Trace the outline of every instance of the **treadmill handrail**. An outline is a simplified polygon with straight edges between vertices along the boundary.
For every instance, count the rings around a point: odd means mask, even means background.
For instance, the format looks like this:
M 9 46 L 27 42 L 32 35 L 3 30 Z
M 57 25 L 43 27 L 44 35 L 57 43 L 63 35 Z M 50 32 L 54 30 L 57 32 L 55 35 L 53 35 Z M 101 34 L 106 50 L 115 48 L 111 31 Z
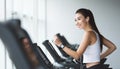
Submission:
M 48 41 L 50 40 L 45 40 L 42 44 L 45 46 L 50 53 L 54 59 L 55 61 L 60 62 L 65 60 L 61 58 L 52 46 L 50 42 Z

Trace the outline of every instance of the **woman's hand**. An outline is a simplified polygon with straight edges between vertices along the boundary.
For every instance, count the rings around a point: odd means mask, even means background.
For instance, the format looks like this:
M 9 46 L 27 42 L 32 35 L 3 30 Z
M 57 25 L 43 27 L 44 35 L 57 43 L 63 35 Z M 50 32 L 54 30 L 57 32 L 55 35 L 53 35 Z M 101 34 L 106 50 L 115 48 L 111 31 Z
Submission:
M 53 41 L 56 45 L 60 47 L 62 43 L 59 38 L 55 35 Z

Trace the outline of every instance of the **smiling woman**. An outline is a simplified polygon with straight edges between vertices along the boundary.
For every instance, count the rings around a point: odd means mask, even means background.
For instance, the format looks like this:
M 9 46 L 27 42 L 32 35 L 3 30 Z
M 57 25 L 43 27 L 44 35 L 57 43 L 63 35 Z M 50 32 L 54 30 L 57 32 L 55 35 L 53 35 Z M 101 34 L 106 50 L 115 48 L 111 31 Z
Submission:
M 81 8 L 77 10 L 75 14 L 75 18 L 76 26 L 80 29 L 84 30 L 84 32 L 83 37 L 78 49 L 76 50 L 78 51 L 75 51 L 71 49 L 65 44 L 61 41 L 60 40 L 60 39 L 56 37 L 55 39 L 54 37 L 54 42 L 57 46 L 62 48 L 63 50 L 64 51 L 69 55 L 75 59 L 78 60 L 83 54 L 83 63 L 85 63 L 85 67 L 82 69 L 109 69 L 107 68 L 108 67 L 104 68 L 105 66 L 101 64 L 100 65 L 100 60 L 107 57 L 109 55 L 114 51 L 115 51 L 116 47 L 112 42 L 104 37 L 99 31 L 95 23 L 94 17 L 92 13 L 89 9 L 83 8 Z M 102 52 L 103 46 L 103 45 L 108 48 L 107 49 L 105 52 Z
M 74 13 L 76 9 L 81 8 L 86 8 L 91 9 L 94 14 L 95 18 L 96 25 L 97 25 L 99 29 L 101 34 L 102 34 L 107 38 L 111 40 L 116 45 L 118 49 L 112 54 L 109 56 L 107 57 L 109 58 L 106 62 L 106 63 L 110 63 L 111 67 L 113 67 L 115 69 L 119 69 L 120 67 L 120 62 L 119 57 L 117 57 L 120 51 L 119 49 L 120 41 L 119 43 L 119 38 L 118 38 L 120 34 L 120 32 L 118 32 L 120 28 L 119 29 L 120 23 L 119 24 L 120 20 L 120 16 L 119 11 L 120 13 L 120 7 L 119 9 L 120 4 L 118 4 L 120 1 L 118 0 L 113 1 L 113 0 L 106 1 L 98 0 L 100 1 L 94 0 L 91 1 L 87 0 L 75 0 L 77 1 L 71 0 L 70 1 L 64 0 L 66 1 L 59 0 L 55 1 L 57 0 L 53 0 L 51 1 L 47 0 L 47 9 L 48 7 L 47 12 L 48 10 L 47 15 L 47 33 L 48 39 L 52 39 L 55 34 L 59 32 L 60 33 L 65 35 L 68 40 L 72 43 L 81 43 L 79 42 L 83 40 L 81 39 L 83 34 L 83 31 L 76 30 L 75 26 L 74 17 Z M 107 49 L 105 48 L 104 48 L 103 51 Z
M 54 34 L 59 33 L 57 32 L 64 34 L 69 41 L 78 44 L 82 39 L 83 31 L 79 32 L 79 30 L 76 30 L 75 25 L 79 26 L 77 27 L 80 28 L 84 28 L 84 26 L 75 22 L 74 21 L 74 13 L 76 9 L 81 8 L 88 8 L 92 10 L 95 16 L 96 23 L 99 29 L 102 34 L 116 44 L 116 46 L 118 46 L 120 45 L 119 38 L 118 38 L 120 34 L 119 29 L 120 23 L 120 13 L 119 15 L 120 10 L 119 5 L 120 7 L 120 0 L 104 0 L 106 1 L 100 0 L 90 0 L 92 1 L 86 0 L 46 0 L 0 0 L 0 21 L 1 21 L 12 18 L 20 18 L 22 21 L 22 27 L 24 27 L 28 32 L 33 40 L 33 42 L 37 42 L 40 47 L 42 47 L 42 48 L 49 57 L 48 53 L 47 53 L 45 48 L 41 43 L 46 39 L 52 39 Z M 9 59 L 9 57 L 8 57 L 4 47 L 3 46 L 2 42 L 0 42 L 0 61 L 3 61 L 1 62 L 0 63 L 0 69 L 15 69 L 14 66 Z M 120 69 L 120 61 L 118 55 L 120 51 L 118 48 L 115 52 L 115 53 L 107 57 L 109 58 L 106 63 L 110 63 L 112 68 L 116 69 Z M 81 16 L 77 18 L 80 19 L 83 17 Z M 53 62 L 53 60 L 51 57 L 50 60 L 51 58 Z M 81 21 L 84 22 L 84 21 L 85 20 Z M 105 50 L 104 48 L 103 51 Z

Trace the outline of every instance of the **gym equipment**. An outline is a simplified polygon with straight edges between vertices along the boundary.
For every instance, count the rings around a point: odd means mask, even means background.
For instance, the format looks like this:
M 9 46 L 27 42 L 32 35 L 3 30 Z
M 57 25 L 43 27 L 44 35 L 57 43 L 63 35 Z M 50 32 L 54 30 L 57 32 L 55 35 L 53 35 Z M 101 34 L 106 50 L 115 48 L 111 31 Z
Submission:
M 20 38 L 25 37 L 26 37 L 23 33 L 23 31 L 20 25 L 20 20 L 18 19 L 11 19 L 13 20 L 9 20 L 4 23 L 5 24 L 0 23 L 0 37 L 2 40 L 4 44 L 4 45 L 8 51 L 9 55 L 10 58 L 15 65 L 16 69 L 49 69 L 44 62 L 42 58 L 38 58 L 40 59 L 37 58 L 38 64 L 35 66 L 34 65 L 31 60 L 30 61 L 28 56 L 27 58 L 28 53 L 27 55 L 25 50 L 23 50 L 23 44 L 21 42 Z M 33 54 L 36 58 L 37 56 L 37 54 L 35 52 L 36 50 L 32 48 L 31 49 L 33 52 L 32 56 Z M 31 42 L 29 42 L 31 47 L 32 47 Z
M 67 46 L 67 47 L 71 48 L 71 49 L 76 51 L 78 49 L 79 45 L 80 44 L 70 44 L 66 38 L 62 35 L 59 33 L 58 33 L 55 35 L 59 38 L 63 45 Z
M 80 64 L 77 64 L 70 59 L 65 59 L 61 58 L 55 50 L 52 45 L 49 41 L 50 40 L 45 40 L 42 44 L 45 46 L 52 56 L 54 58 L 55 62 L 56 62 L 64 66 L 64 67 L 69 69 L 70 68 L 76 69 L 80 69 Z

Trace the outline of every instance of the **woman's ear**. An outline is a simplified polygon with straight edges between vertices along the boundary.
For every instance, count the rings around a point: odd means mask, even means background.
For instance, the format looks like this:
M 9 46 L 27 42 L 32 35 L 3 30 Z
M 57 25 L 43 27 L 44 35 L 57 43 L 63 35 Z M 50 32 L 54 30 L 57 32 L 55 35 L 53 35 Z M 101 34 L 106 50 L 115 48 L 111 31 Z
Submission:
M 88 15 L 86 18 L 87 23 L 88 21 L 89 23 L 89 19 L 90 19 Z

